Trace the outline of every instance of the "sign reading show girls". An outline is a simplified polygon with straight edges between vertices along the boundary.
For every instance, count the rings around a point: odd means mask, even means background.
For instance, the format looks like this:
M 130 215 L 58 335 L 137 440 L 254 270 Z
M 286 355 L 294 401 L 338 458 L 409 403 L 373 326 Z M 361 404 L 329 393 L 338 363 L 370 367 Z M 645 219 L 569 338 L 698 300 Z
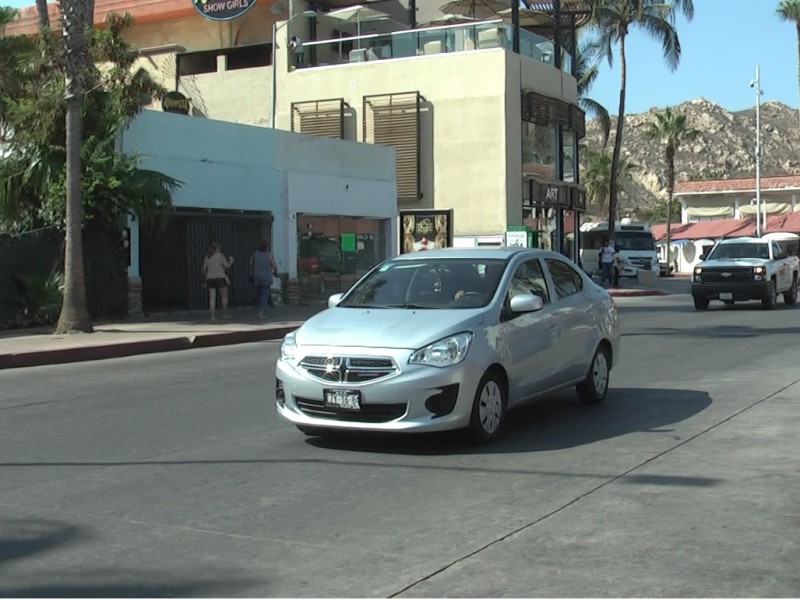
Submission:
M 257 0 L 192 0 L 195 9 L 202 15 L 207 18 L 215 20 L 230 20 L 241 16 L 255 4 Z

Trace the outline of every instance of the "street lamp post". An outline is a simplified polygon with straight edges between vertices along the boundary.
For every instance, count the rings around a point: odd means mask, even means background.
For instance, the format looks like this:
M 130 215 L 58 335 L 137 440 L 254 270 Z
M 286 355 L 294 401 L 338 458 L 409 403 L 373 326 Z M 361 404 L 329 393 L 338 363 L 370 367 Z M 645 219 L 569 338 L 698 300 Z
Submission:
M 270 122 L 270 128 L 275 129 L 276 109 L 275 102 L 276 104 L 277 68 L 276 61 L 277 33 L 282 27 L 286 26 L 296 18 L 301 16 L 310 17 L 316 16 L 316 12 L 308 10 L 301 13 L 291 14 L 287 20 L 279 24 L 277 22 L 273 23 L 271 56 L 272 68 L 271 91 Z
M 755 75 L 755 79 L 750 81 L 750 87 L 754 88 L 756 96 L 756 134 L 755 157 L 755 175 L 756 197 L 756 236 L 760 237 L 762 232 L 761 221 L 761 192 L 760 169 L 761 146 L 760 141 L 760 112 L 761 96 L 763 92 L 760 87 L 760 68 L 756 65 Z M 764 228 L 766 228 L 767 216 L 766 206 L 764 206 L 764 214 L 763 219 Z

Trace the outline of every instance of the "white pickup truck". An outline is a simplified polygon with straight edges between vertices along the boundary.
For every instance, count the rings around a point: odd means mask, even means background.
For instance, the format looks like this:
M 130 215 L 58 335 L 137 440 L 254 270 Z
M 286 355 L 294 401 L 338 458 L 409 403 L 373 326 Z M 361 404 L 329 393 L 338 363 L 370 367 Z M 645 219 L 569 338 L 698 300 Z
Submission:
M 728 306 L 737 301 L 760 300 L 764 309 L 773 309 L 777 303 L 777 294 L 782 293 L 786 305 L 794 305 L 797 301 L 798 280 L 800 269 L 800 260 L 795 256 L 788 256 L 776 241 L 758 238 L 721 239 L 693 270 L 692 291 L 695 309 L 706 310 L 711 299 L 723 301 Z

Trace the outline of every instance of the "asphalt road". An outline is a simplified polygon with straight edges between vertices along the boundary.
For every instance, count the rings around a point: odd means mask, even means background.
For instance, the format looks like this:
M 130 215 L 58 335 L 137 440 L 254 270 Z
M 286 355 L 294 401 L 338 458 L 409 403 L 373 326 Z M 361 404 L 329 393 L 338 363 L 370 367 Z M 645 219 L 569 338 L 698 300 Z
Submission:
M 694 312 L 689 295 L 618 299 L 623 319 L 623 356 L 612 374 L 612 391 L 603 406 L 584 408 L 570 391 L 510 414 L 504 438 L 494 445 L 476 448 L 462 443 L 458 435 L 409 437 L 358 435 L 328 440 L 306 437 L 277 419 L 272 404 L 276 343 L 269 342 L 0 372 L 0 596 L 382 597 L 588 597 L 797 597 L 800 593 L 799 371 L 796 364 L 800 307 L 763 311 L 756 304 Z

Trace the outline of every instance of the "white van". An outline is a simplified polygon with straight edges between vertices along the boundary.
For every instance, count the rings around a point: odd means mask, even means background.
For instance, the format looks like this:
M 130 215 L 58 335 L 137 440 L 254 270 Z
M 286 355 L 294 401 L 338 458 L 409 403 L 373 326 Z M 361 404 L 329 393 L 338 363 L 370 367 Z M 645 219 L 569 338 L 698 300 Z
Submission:
M 647 224 L 634 223 L 624 219 L 616 225 L 613 237 L 615 246 L 623 260 L 623 268 L 620 272 L 620 276 L 629 277 L 636 277 L 638 270 L 653 270 L 658 276 L 659 268 L 659 259 L 653 235 Z M 580 245 L 579 256 L 582 267 L 588 273 L 592 275 L 599 275 L 601 271 L 599 261 L 599 253 L 604 239 L 608 239 L 608 226 L 607 222 L 582 223 L 580 230 Z M 574 239 L 574 234 L 568 234 L 567 239 Z

